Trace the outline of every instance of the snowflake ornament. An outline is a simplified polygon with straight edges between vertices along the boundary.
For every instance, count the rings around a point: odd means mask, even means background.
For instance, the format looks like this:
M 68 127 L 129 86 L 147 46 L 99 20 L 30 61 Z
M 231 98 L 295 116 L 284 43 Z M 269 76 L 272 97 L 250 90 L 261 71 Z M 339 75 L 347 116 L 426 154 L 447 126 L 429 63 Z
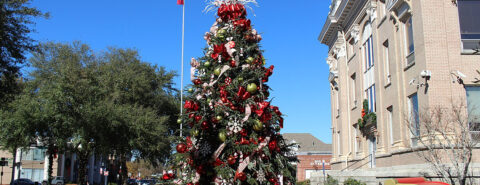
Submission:
M 267 180 L 265 176 L 265 174 L 262 168 L 260 168 L 257 173 L 257 177 L 256 180 L 261 183 L 266 181 Z
M 228 126 L 228 130 L 233 131 L 231 132 L 237 133 L 241 131 L 243 126 L 241 122 L 235 117 L 236 118 L 231 118 L 229 121 Z
M 199 150 L 200 154 L 205 157 L 206 156 L 207 156 L 213 152 L 211 150 L 212 148 L 208 142 L 204 142 L 200 147 Z

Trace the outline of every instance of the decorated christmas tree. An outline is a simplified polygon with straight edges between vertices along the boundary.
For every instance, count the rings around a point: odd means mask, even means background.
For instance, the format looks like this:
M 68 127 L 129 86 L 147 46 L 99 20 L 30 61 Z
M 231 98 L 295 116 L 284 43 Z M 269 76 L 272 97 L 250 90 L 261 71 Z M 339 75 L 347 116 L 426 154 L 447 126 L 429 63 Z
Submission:
M 205 55 L 198 59 L 192 59 L 191 79 L 193 84 L 188 90 L 188 95 L 184 103 L 184 114 L 178 121 L 186 127 L 182 130 L 187 135 L 177 144 L 175 158 L 176 168 L 182 173 L 177 175 L 176 183 L 181 184 L 295 184 L 296 168 L 291 164 L 298 161 L 291 151 L 291 144 L 287 143 L 280 133 L 283 123 L 282 114 L 278 107 L 272 105 L 269 96 L 269 87 L 266 83 L 273 72 L 274 66 L 265 67 L 265 62 L 259 43 L 262 39 L 256 30 L 252 28 L 251 21 L 246 18 L 246 3 L 255 2 L 254 0 L 215 0 L 206 10 L 217 10 L 218 16 L 210 31 L 204 35 L 208 45 L 204 51 Z

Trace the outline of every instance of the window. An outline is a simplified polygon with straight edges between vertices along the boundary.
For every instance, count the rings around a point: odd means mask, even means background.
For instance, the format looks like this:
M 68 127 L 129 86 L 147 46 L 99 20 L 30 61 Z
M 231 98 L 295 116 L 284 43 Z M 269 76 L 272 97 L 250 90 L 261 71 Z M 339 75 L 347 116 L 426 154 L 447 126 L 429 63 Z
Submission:
M 356 74 L 354 73 L 351 77 L 351 95 L 353 103 L 353 107 L 356 107 L 357 106 L 356 91 Z
M 468 87 L 464 87 L 466 88 L 467 98 L 467 103 L 468 111 L 469 117 L 468 115 L 470 130 L 470 134 L 471 132 L 472 137 L 479 141 L 480 137 L 480 86 L 470 86 Z
M 390 145 L 393 146 L 394 144 L 394 138 L 393 133 L 394 135 L 393 128 L 393 108 L 391 105 L 388 109 L 387 107 L 388 116 L 387 119 L 389 130 L 389 135 Z
M 412 17 L 410 17 L 406 20 L 404 29 L 405 33 L 405 41 L 406 51 L 407 65 L 409 65 L 413 63 L 414 61 L 414 41 L 413 30 L 413 26 Z
M 365 71 L 368 71 L 370 68 L 374 66 L 374 59 L 373 46 L 372 37 L 370 36 L 365 42 L 363 45 L 363 51 Z
M 44 161 L 45 159 L 45 149 L 33 148 L 32 148 L 25 151 L 22 150 L 22 160 L 37 161 Z
M 36 169 L 26 168 L 22 168 L 20 176 L 20 178 L 24 178 L 29 179 L 35 182 L 42 182 L 44 179 L 44 169 Z
M 388 40 L 383 43 L 383 53 L 384 67 L 385 65 L 384 69 L 385 81 L 385 85 L 387 85 L 391 83 L 390 67 L 389 56 L 389 44 Z
M 480 0 L 457 0 L 459 15 L 460 28 L 462 43 L 463 50 L 474 50 L 480 48 L 480 25 L 478 19 L 480 16 Z
M 415 94 L 409 97 L 409 111 L 411 124 L 410 127 L 412 143 L 412 146 L 417 146 L 418 138 L 420 135 L 419 115 L 418 112 L 418 98 L 417 94 Z
M 376 112 L 376 97 L 375 88 L 375 84 L 371 86 L 365 91 L 368 102 L 369 107 L 367 108 L 369 108 L 369 112 Z

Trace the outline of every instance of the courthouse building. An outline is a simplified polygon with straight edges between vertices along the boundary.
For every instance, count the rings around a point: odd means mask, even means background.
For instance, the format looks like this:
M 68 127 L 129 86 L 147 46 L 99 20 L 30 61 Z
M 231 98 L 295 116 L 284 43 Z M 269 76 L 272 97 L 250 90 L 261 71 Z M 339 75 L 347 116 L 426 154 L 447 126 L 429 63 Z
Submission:
M 451 106 L 453 101 L 468 104 L 469 113 L 480 115 L 480 111 L 473 109 L 474 105 L 480 106 L 480 65 L 480 0 L 332 0 L 329 14 L 318 39 L 329 48 L 327 61 L 330 71 L 332 134 L 332 176 L 336 170 L 338 176 L 364 177 L 364 180 L 381 182 L 385 178 L 398 177 L 421 176 L 431 168 L 410 149 L 419 145 L 417 139 L 420 131 L 411 131 L 405 118 L 417 118 L 423 109 L 439 106 Z M 376 113 L 376 119 L 370 119 L 366 124 L 358 125 L 365 103 L 368 112 Z M 476 149 L 473 160 L 473 168 L 479 171 L 480 152 Z M 473 135 L 480 133 L 479 124 L 472 122 L 470 131 Z

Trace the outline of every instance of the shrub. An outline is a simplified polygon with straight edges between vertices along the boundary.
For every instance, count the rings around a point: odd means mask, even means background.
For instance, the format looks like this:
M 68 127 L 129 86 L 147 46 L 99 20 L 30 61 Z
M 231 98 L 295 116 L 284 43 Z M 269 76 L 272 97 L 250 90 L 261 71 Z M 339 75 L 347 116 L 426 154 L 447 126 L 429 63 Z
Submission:
M 310 180 L 307 180 L 305 181 L 298 182 L 295 184 L 300 185 L 310 185 Z
M 330 176 L 327 177 L 327 182 L 326 180 L 325 185 L 338 185 L 338 180 L 335 179 Z
M 344 185 L 366 185 L 366 183 L 362 182 L 361 181 L 350 178 L 348 178 L 348 179 L 344 181 Z

